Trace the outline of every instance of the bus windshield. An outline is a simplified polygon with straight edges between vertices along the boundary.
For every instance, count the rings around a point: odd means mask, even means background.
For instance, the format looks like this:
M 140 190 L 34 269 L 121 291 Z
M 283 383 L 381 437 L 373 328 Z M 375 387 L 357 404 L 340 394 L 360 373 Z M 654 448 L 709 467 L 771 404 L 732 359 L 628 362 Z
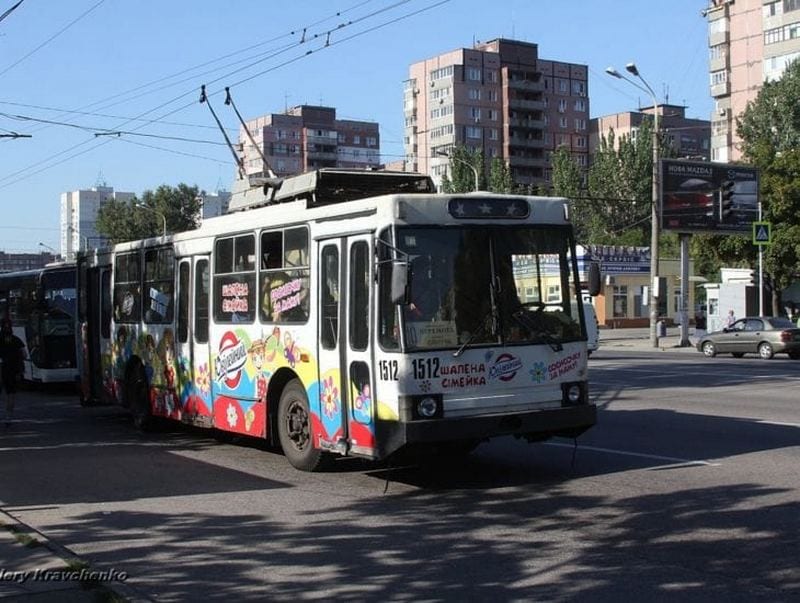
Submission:
M 503 344 L 546 344 L 556 347 L 562 343 L 583 339 L 577 293 L 576 268 L 571 248 L 571 230 L 567 227 L 525 225 L 511 227 L 397 228 L 397 248 L 408 255 L 411 270 L 408 305 L 402 306 L 401 317 L 406 350 L 422 350 Z
M 69 334 L 74 331 L 74 321 L 77 301 L 75 275 L 74 271 L 70 272 L 49 272 L 42 275 L 42 301 L 43 335 Z

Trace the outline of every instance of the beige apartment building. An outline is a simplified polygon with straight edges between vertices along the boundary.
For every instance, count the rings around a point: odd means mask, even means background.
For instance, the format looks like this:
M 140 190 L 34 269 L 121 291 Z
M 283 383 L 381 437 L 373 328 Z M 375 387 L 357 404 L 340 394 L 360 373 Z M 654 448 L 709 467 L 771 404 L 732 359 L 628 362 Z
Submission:
M 455 50 L 412 64 L 404 87 L 405 147 L 405 166 L 407 170 L 430 174 L 438 184 L 449 168 L 448 152 L 456 145 L 483 152 L 487 170 L 494 158 L 500 158 L 509 164 L 514 182 L 523 185 L 548 184 L 551 178 L 550 155 L 555 148 L 567 146 L 581 166 L 588 165 L 589 107 L 587 65 L 540 59 L 537 44 L 504 39 L 496 39 L 489 42 Z
M 735 161 L 742 158 L 736 131 L 736 119 L 746 107 L 748 101 L 755 99 L 764 81 L 779 79 L 788 64 L 800 56 L 800 0 L 710 0 L 708 8 L 703 12 L 708 21 L 710 57 L 710 85 L 715 104 L 711 119 L 712 134 L 711 147 L 711 160 L 721 162 Z
M 336 108 L 317 106 L 302 105 L 289 109 L 284 113 L 261 116 L 245 122 L 255 142 L 261 149 L 267 161 L 277 176 L 285 176 L 297 174 L 325 167 L 356 168 L 377 168 L 380 163 L 380 149 L 379 124 L 375 122 L 336 119 Z M 251 142 L 244 129 L 240 128 L 239 141 L 243 154 L 243 164 L 246 175 L 261 175 L 266 173 L 264 163 L 255 145 Z
M 676 153 L 676 157 L 707 161 L 710 157 L 710 122 L 706 120 L 686 117 L 686 107 L 681 105 L 659 104 L 655 109 L 659 117 L 659 129 L 669 145 Z M 644 119 L 653 120 L 654 107 L 642 107 L 638 112 L 624 112 L 593 118 L 590 122 L 590 135 L 589 142 L 590 152 L 594 153 L 602 137 L 607 137 L 613 129 L 616 141 L 623 135 L 635 138 Z

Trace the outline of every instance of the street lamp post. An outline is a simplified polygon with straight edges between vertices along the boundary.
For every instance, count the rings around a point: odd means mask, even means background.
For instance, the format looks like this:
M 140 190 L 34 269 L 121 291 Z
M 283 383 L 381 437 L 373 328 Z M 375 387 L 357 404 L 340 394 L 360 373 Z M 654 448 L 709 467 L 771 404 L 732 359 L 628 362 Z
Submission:
M 612 67 L 607 67 L 606 72 L 613 77 L 624 80 L 650 95 L 653 103 L 654 116 L 653 120 L 654 124 L 652 135 L 652 189 L 651 212 L 651 269 L 651 280 L 649 290 L 650 340 L 653 347 L 658 347 L 658 334 L 657 330 L 658 314 L 658 300 L 659 256 L 658 248 L 659 242 L 659 213 L 658 202 L 659 188 L 658 184 L 659 166 L 659 121 L 658 104 L 655 92 L 639 72 L 635 64 L 631 62 L 626 65 L 626 70 L 641 81 L 643 86 L 623 75 Z M 686 282 L 681 286 L 686 287 Z
M 162 235 L 165 238 L 167 233 L 166 219 L 165 215 L 161 212 L 143 203 L 137 203 L 135 207 L 142 209 L 152 212 L 158 216 L 161 217 L 163 226 Z
M 472 171 L 474 175 L 475 185 L 475 191 L 480 191 L 479 178 L 479 173 L 476 167 L 469 162 L 460 158 L 452 156 L 444 151 L 436 151 L 434 155 L 445 157 L 452 160 L 460 163 L 468 167 Z

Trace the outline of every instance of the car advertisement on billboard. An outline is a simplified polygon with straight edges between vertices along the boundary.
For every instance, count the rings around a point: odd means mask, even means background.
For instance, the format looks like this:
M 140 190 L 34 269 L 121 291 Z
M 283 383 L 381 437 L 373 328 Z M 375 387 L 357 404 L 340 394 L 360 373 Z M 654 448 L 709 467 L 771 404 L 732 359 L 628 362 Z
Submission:
M 661 229 L 686 233 L 695 232 L 748 235 L 752 232 L 752 223 L 758 220 L 758 172 L 755 168 L 738 165 L 663 159 L 661 163 Z

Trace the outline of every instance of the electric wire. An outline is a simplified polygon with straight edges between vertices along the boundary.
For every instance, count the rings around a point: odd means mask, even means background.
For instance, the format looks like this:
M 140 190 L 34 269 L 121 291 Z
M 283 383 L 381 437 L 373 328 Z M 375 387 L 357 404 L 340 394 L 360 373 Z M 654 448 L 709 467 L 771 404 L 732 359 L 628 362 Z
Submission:
M 320 34 L 316 34 L 317 39 L 326 34 L 326 43 L 321 47 L 290 59 L 268 69 L 242 79 L 230 86 L 239 85 L 277 69 L 293 63 L 323 49 L 340 44 L 366 34 L 441 6 L 451 0 L 441 0 L 433 4 L 377 25 L 340 40 L 330 42 L 330 35 L 350 25 L 345 23 Z M 105 141 L 88 149 L 84 149 L 47 166 L 15 179 L 14 177 L 51 160 L 69 153 L 91 143 L 95 138 L 91 138 L 75 145 L 43 160 L 0 178 L 0 189 L 5 188 L 95 149 L 109 142 Z M 127 125 L 131 121 L 140 119 L 189 95 L 196 93 L 196 89 L 177 96 L 120 124 L 118 128 Z M 156 123 L 194 104 L 192 101 L 152 120 L 148 120 L 136 129 L 142 128 L 152 123 Z M 409 2 L 411 0 L 401 0 L 391 5 L 380 9 L 351 22 L 356 23 Z M 235 74 L 266 60 L 266 58 L 231 72 Z M 227 74 L 210 82 L 215 83 L 232 75 Z M 221 90 L 208 95 L 221 94 Z
M 6 73 L 37 52 L 79 21 L 95 10 L 97 8 L 107 0 L 100 0 L 76 18 L 29 52 L 11 64 L 0 72 L 0 77 Z

